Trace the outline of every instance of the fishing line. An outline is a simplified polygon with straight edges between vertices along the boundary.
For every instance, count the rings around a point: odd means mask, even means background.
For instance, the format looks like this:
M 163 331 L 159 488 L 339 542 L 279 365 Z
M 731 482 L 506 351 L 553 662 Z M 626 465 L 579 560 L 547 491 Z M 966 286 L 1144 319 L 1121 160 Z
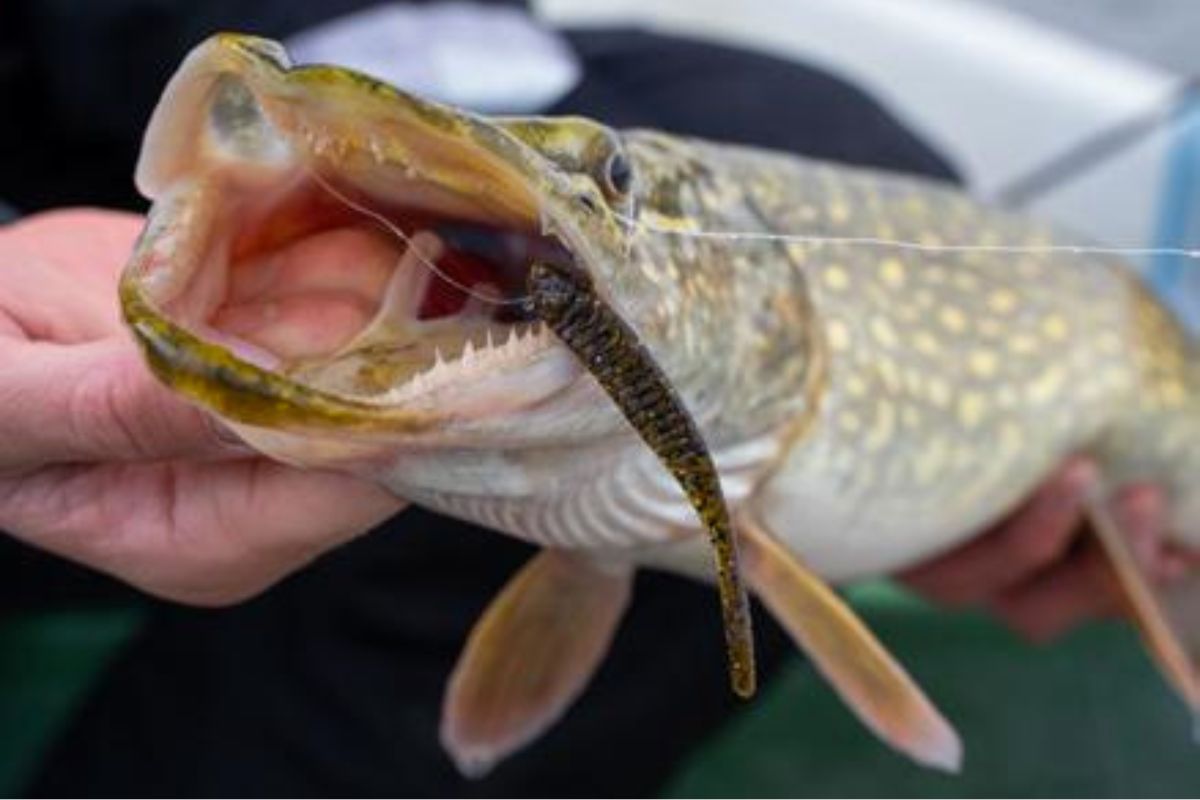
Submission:
M 761 231 L 683 230 L 654 224 L 613 211 L 614 218 L 631 231 L 663 236 L 722 241 L 774 242 L 818 247 L 827 246 L 867 247 L 925 253 L 989 253 L 1030 255 L 1064 253 L 1079 255 L 1102 255 L 1130 257 L 1176 257 L 1200 262 L 1200 248 L 1158 247 L 1130 247 L 1074 244 L 1019 245 L 957 244 L 933 243 L 882 237 L 839 236 L 815 234 L 795 234 Z M 410 252 L 434 274 L 454 288 L 479 301 L 500 306 L 516 306 L 527 302 L 528 294 L 510 298 L 501 298 L 479 292 L 451 276 L 414 244 L 412 237 L 386 217 L 347 196 L 314 170 L 308 170 L 314 181 L 338 201 L 375 222 L 407 245 Z
M 374 221 L 407 245 L 406 253 L 410 252 L 435 275 L 451 286 L 472 298 L 488 303 L 501 306 L 518 305 L 525 302 L 527 295 L 515 298 L 501 298 L 475 291 L 474 288 L 459 281 L 442 269 L 415 244 L 412 237 L 383 215 L 350 198 L 336 188 L 314 170 L 307 170 L 317 184 L 341 203 Z
M 1042 254 L 1065 253 L 1088 255 L 1113 255 L 1133 257 L 1173 256 L 1200 261 L 1200 248 L 1152 247 L 1130 247 L 1070 244 L 1024 245 L 949 244 L 877 237 L 837 236 L 814 234 L 794 234 L 754 231 L 685 230 L 651 224 L 613 211 L 615 218 L 630 229 L 661 235 L 689 238 L 733 241 L 740 240 L 790 243 L 817 246 L 862 246 L 934 253 L 955 253 L 984 252 L 1014 254 Z

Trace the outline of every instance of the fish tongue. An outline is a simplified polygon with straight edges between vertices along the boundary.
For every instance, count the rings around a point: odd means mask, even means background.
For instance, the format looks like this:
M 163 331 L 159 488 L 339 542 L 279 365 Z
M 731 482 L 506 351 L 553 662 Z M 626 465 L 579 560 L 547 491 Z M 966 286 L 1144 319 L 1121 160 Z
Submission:
M 393 270 L 376 315 L 361 331 L 340 350 L 338 356 L 378 344 L 399 347 L 418 340 L 422 334 L 417 316 L 435 276 L 430 266 L 443 256 L 444 247 L 438 236 L 428 231 L 418 231 L 411 236 L 404 251 Z

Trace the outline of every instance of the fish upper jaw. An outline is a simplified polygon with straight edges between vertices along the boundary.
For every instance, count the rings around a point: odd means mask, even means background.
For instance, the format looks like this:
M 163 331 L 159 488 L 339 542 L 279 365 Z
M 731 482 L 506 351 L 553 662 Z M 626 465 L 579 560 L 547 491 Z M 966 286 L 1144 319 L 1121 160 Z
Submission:
M 487 121 L 420 101 L 358 75 L 326 67 L 290 68 L 282 49 L 264 40 L 223 35 L 195 50 L 170 84 L 151 122 L 137 173 L 138 186 L 156 201 L 142 239 L 121 281 L 124 314 L 160 378 L 229 421 L 266 427 L 391 430 L 408 437 L 443 436 L 458 426 L 486 439 L 490 419 L 508 436 L 502 417 L 547 403 L 583 377 L 573 359 L 540 324 L 526 322 L 519 299 L 531 259 L 598 259 L 610 250 L 575 212 L 573 186 L 523 143 Z M 278 291 L 287 282 L 331 303 L 306 320 L 297 320 L 296 301 L 304 292 Z M 257 309 L 280 320 L 248 334 L 243 322 L 256 291 L 265 299 Z M 363 259 L 329 265 L 329 252 L 358 252 Z M 325 260 L 321 271 L 304 261 L 317 250 Z

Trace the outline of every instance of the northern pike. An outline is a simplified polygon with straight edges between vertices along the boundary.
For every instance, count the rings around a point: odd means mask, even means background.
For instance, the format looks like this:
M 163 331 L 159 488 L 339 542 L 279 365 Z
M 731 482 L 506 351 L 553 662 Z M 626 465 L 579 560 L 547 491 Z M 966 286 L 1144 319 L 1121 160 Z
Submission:
M 1200 548 L 1200 353 L 1177 322 L 1119 259 L 1057 246 L 1072 241 L 1049 225 L 977 203 L 961 192 L 929 181 L 643 130 L 618 131 L 584 118 L 483 117 L 416 97 L 360 73 L 325 65 L 294 66 L 274 41 L 226 33 L 197 46 L 171 80 L 149 124 L 135 179 L 154 207 L 119 287 L 124 316 L 158 378 L 220 419 L 260 453 L 302 467 L 340 470 L 378 481 L 403 498 L 544 547 L 492 603 L 470 636 L 446 692 L 441 739 L 463 772 L 478 774 L 546 730 L 585 688 L 620 622 L 636 568 L 664 569 L 705 581 L 716 578 L 709 534 L 726 566 L 726 620 L 743 693 L 753 691 L 738 584 L 743 578 L 863 722 L 889 744 L 927 766 L 957 769 L 962 749 L 953 728 L 830 586 L 895 571 L 964 542 L 1012 510 L 1069 455 L 1087 453 L 1102 471 L 1087 507 L 1159 667 L 1194 710 L 1200 701 L 1192 658 L 1200 638 L 1186 606 L 1195 581 L 1169 593 L 1149 584 L 1105 505 L 1105 494 L 1131 480 L 1154 482 L 1166 491 L 1170 540 Z M 339 276 L 257 311 L 269 324 L 248 328 L 229 310 L 261 287 L 302 273 L 304 245 L 345 253 Z M 337 246 L 368 237 L 385 263 L 367 264 Z M 371 271 L 368 305 L 338 289 Z

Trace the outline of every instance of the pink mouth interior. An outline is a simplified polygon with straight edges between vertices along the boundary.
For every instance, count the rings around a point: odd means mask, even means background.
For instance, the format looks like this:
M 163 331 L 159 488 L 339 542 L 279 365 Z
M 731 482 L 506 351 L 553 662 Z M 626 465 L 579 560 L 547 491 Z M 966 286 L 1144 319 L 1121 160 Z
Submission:
M 166 303 L 164 310 L 206 338 L 261 366 L 292 373 L 350 358 L 360 372 L 384 359 L 397 382 L 433 364 L 438 357 L 453 361 L 470 341 L 476 349 L 507 338 L 506 328 L 526 320 L 521 303 L 529 262 L 538 256 L 565 257 L 563 248 L 550 239 L 480 221 L 432 211 L 418 205 L 384 200 L 307 173 L 298 173 L 267 191 L 233 193 L 218 212 L 214 245 L 189 278 L 185 290 Z M 337 380 L 344 391 L 384 392 L 383 385 L 356 386 L 343 367 Z M 427 194 L 415 200 L 430 202 Z

